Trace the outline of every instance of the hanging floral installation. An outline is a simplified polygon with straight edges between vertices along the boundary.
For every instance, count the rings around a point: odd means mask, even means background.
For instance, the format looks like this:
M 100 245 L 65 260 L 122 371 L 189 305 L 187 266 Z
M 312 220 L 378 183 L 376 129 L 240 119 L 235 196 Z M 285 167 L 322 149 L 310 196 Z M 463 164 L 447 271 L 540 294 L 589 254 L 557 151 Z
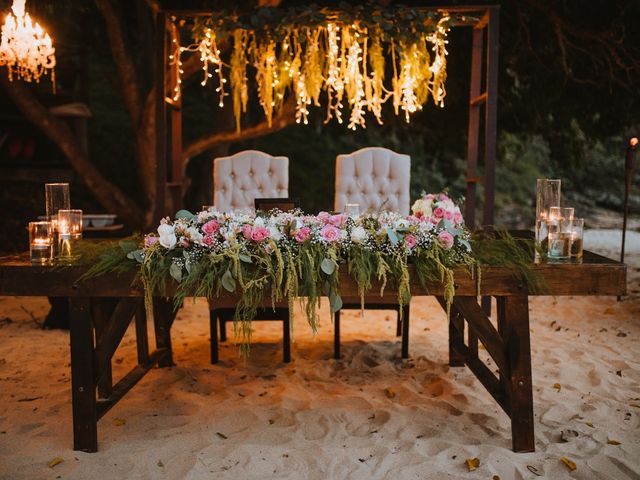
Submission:
M 320 107 L 322 101 L 325 108 L 325 122 L 335 120 L 353 130 L 366 127 L 366 115 L 371 114 L 379 124 L 383 124 L 382 107 L 389 100 L 397 116 L 402 114 L 407 121 L 431 99 L 437 106 L 444 107 L 446 73 L 447 35 L 453 18 L 447 13 L 404 8 L 353 7 L 346 6 L 339 11 L 310 6 L 286 9 L 264 8 L 248 13 L 219 13 L 196 21 L 192 26 L 190 41 L 182 45 L 176 24 L 185 22 L 174 17 L 170 63 L 177 79 L 171 93 L 173 102 L 180 99 L 182 86 L 180 77 L 184 55 L 197 54 L 202 64 L 203 75 L 202 86 L 214 80 L 220 107 L 224 106 L 225 97 L 231 96 L 236 126 L 240 131 L 242 114 L 246 112 L 250 88 L 255 84 L 257 98 L 269 125 L 288 95 L 293 95 L 296 103 L 296 122 L 307 124 L 311 106 Z

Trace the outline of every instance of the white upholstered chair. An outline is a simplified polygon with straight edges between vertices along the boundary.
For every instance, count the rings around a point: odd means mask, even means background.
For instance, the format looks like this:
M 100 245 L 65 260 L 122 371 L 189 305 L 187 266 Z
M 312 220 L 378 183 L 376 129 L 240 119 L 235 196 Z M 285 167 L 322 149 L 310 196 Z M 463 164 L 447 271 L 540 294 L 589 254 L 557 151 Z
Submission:
M 222 157 L 214 159 L 214 205 L 218 211 L 225 211 L 253 209 L 256 199 L 265 198 L 271 199 L 288 197 L 288 158 L 283 156 L 275 157 L 259 151 L 246 150 L 227 157 Z M 220 327 L 220 341 L 226 341 L 226 323 L 233 320 L 235 312 L 235 308 L 217 308 L 210 300 L 211 363 L 218 363 L 218 322 Z M 290 332 L 289 309 L 285 307 L 279 307 L 274 309 L 270 308 L 259 308 L 255 320 L 277 320 L 283 322 L 283 362 L 290 362 Z
M 408 216 L 410 209 L 410 157 L 381 147 L 368 147 L 349 154 L 338 155 L 336 162 L 336 170 L 334 211 L 343 211 L 346 203 L 358 203 L 361 213 L 369 211 L 395 211 Z M 409 304 L 402 307 L 395 303 L 394 304 L 378 304 L 364 305 L 368 309 L 393 310 L 397 312 L 397 321 L 396 336 L 402 336 L 402 358 L 408 358 L 409 310 Z M 334 357 L 340 359 L 340 311 L 336 311 L 334 318 Z M 359 299 L 343 299 L 343 309 L 360 309 L 361 305 Z M 402 322 L 399 309 L 402 308 Z
M 227 157 L 222 157 L 214 159 L 214 204 L 218 211 L 227 211 L 241 209 L 253 208 L 255 198 L 281 198 L 288 197 L 288 158 L 283 156 L 274 157 L 263 152 L 252 150 L 246 150 Z
M 408 216 L 410 207 L 410 156 L 396 153 L 388 149 L 379 147 L 367 147 L 350 154 L 337 155 L 336 164 L 336 173 L 334 210 L 343 211 L 346 203 L 359 203 L 361 212 L 382 210 L 395 211 Z

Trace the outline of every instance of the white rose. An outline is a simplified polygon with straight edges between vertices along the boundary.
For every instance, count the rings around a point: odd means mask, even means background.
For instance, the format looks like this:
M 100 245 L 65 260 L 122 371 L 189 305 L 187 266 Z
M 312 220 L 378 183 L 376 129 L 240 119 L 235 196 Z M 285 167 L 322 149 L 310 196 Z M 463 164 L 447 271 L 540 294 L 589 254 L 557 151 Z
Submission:
M 265 225 L 264 219 L 261 217 L 256 217 L 254 220 L 254 226 L 264 227 Z
M 194 227 L 190 227 L 187 229 L 187 233 L 192 242 L 196 242 L 198 243 L 202 242 L 203 238 L 203 235 Z
M 161 224 L 157 229 L 159 236 L 159 243 L 164 247 L 168 249 L 174 248 L 177 242 L 177 238 L 174 230 L 174 226 L 166 224 Z
M 276 226 L 272 225 L 271 224 L 268 228 L 270 235 L 270 236 L 273 240 L 277 242 L 278 241 L 282 238 L 282 235 L 280 231 Z
M 367 237 L 367 233 L 365 229 L 361 226 L 357 226 L 351 230 L 351 241 L 357 244 L 363 243 L 366 239 Z
M 402 218 L 395 220 L 395 229 L 400 230 L 405 229 L 409 227 L 409 223 L 406 219 Z

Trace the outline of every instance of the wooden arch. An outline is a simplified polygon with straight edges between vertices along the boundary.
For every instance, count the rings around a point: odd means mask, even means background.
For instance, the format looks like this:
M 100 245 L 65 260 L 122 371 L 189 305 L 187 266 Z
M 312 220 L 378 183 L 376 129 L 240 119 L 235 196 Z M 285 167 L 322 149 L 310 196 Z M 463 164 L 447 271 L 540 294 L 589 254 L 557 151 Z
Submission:
M 423 10 L 448 12 L 461 15 L 451 26 L 458 27 L 469 27 L 473 28 L 472 39 L 471 68 L 468 123 L 465 220 L 470 229 L 492 226 L 494 222 L 495 173 L 497 124 L 498 47 L 499 27 L 499 5 L 479 6 L 424 7 Z M 157 140 L 156 199 L 153 216 L 156 221 L 180 207 L 182 202 L 185 168 L 183 157 L 181 101 L 172 102 L 170 93 L 177 79 L 171 77 L 169 71 L 170 17 L 184 18 L 206 16 L 211 12 L 200 10 L 162 10 L 156 13 L 157 36 L 156 41 L 156 136 Z M 476 197 L 478 184 L 482 184 L 483 208 L 481 223 L 476 223 Z M 480 150 L 481 133 L 483 149 L 482 156 Z M 484 123 L 480 120 L 484 113 Z

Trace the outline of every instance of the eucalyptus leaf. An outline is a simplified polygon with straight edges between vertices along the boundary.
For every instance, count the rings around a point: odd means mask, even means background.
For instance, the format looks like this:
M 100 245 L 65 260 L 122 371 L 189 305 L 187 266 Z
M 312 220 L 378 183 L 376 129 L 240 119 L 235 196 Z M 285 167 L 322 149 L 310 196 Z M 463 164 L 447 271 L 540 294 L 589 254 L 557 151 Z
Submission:
M 176 219 L 182 219 L 189 220 L 194 219 L 195 215 L 187 210 L 182 209 L 177 212 L 175 216 Z
M 138 249 L 139 246 L 137 242 L 134 241 L 129 239 L 124 239 L 126 240 L 120 240 L 118 243 L 123 252 L 127 254 L 128 259 L 132 257 L 128 257 L 128 254 Z
M 331 311 L 331 313 L 334 313 L 338 311 L 342 308 L 343 304 L 343 302 L 341 296 L 332 291 L 329 295 L 329 300 Z
M 236 287 L 236 283 L 230 270 L 226 270 L 221 279 L 221 282 L 224 289 L 231 293 L 235 291 Z
M 394 230 L 390 228 L 388 228 L 386 229 L 387 237 L 388 235 L 390 241 L 394 246 L 398 244 L 399 238 L 398 240 L 398 236 Z
M 169 272 L 172 278 L 174 278 L 177 282 L 181 282 L 182 278 L 182 269 L 178 264 L 174 263 L 172 263 L 170 267 Z
M 463 238 L 458 238 L 459 243 L 464 246 L 467 250 L 469 253 L 471 250 L 471 246 L 468 240 L 467 240 Z
M 241 253 L 238 255 L 240 260 L 245 263 L 249 263 L 249 264 L 253 263 L 253 262 L 250 256 L 246 254 L 242 253 Z
M 328 275 L 332 275 L 334 272 L 337 266 L 334 260 L 328 258 L 324 258 L 321 263 L 320 267 L 323 272 Z

